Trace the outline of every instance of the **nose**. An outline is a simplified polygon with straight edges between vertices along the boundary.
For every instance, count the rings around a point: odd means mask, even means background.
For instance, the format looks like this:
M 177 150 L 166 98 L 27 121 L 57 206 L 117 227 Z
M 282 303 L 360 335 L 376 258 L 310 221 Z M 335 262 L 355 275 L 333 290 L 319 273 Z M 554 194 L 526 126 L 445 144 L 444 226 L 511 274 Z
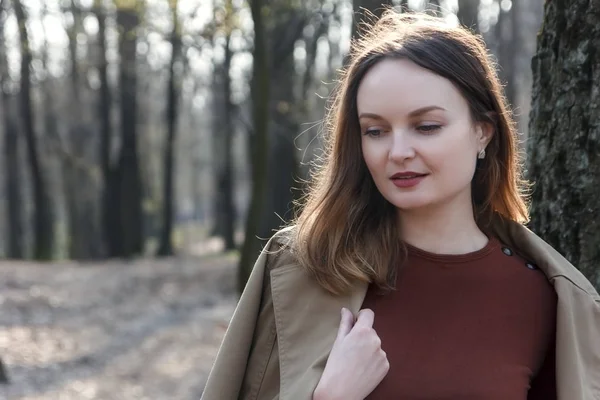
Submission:
M 415 151 L 411 140 L 408 133 L 403 130 L 395 130 L 392 136 L 391 147 L 389 150 L 389 159 L 394 162 L 401 163 L 408 159 L 415 158 Z

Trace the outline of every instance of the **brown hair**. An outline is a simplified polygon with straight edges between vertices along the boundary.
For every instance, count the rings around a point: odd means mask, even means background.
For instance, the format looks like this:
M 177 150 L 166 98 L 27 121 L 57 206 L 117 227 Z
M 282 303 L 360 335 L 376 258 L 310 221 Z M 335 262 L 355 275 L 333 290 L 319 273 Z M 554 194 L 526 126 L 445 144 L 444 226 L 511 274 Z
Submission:
M 486 149 L 486 159 L 479 160 L 472 183 L 472 198 L 477 222 L 483 229 L 490 223 L 494 214 L 522 223 L 528 221 L 528 208 L 524 198 L 525 182 L 522 177 L 515 126 L 493 63 L 481 38 L 464 28 L 450 26 L 441 19 L 423 14 L 401 14 L 389 9 L 363 36 L 353 43 L 348 64 L 333 95 L 332 102 L 325 119 L 325 144 L 323 162 L 315 171 L 312 183 L 301 204 L 302 210 L 296 219 L 293 241 L 296 257 L 323 288 L 334 294 L 346 293 L 356 281 L 373 282 L 382 289 L 390 289 L 394 287 L 397 268 L 404 254 L 397 224 L 395 207 L 384 199 L 374 184 L 362 156 L 360 130 L 357 112 L 357 93 L 360 82 L 369 69 L 384 58 L 398 58 L 407 59 L 453 82 L 467 101 L 474 121 L 490 124 L 495 131 Z

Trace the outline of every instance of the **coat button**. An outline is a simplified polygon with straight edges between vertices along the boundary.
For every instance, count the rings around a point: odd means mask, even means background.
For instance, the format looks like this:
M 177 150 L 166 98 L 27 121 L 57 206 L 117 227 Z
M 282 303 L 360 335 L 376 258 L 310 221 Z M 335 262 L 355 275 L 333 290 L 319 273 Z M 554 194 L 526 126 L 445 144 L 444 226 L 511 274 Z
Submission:
M 531 269 L 532 270 L 536 270 L 537 268 L 537 266 L 531 263 L 526 263 L 527 268 Z
M 507 247 L 503 247 L 502 250 L 504 254 L 508 256 L 512 256 L 513 253 L 511 249 Z

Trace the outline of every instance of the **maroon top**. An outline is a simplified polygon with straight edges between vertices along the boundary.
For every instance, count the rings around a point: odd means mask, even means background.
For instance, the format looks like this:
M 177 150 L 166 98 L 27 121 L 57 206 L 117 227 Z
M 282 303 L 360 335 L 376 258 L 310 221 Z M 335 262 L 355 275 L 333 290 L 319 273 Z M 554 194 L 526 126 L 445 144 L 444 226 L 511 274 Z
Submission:
M 463 255 L 437 255 L 409 246 L 407 261 L 400 270 L 395 291 L 383 296 L 370 287 L 362 307 L 372 309 L 375 315 L 374 328 L 382 340 L 382 348 L 387 354 L 390 365 L 390 372 L 367 399 L 438 400 L 495 400 L 556 399 L 554 360 L 556 305 L 557 298 L 552 286 L 541 271 L 495 239 L 491 239 L 482 250 Z

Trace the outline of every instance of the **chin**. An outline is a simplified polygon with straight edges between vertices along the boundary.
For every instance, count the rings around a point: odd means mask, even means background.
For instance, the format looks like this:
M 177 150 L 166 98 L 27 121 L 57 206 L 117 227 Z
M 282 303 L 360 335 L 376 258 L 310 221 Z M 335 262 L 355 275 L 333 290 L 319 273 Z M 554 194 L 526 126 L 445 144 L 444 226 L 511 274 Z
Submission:
M 398 209 L 402 211 L 412 211 L 426 208 L 431 207 L 434 202 L 424 199 L 417 199 L 419 198 L 411 199 L 401 199 L 390 197 L 386 199 L 394 206 Z

